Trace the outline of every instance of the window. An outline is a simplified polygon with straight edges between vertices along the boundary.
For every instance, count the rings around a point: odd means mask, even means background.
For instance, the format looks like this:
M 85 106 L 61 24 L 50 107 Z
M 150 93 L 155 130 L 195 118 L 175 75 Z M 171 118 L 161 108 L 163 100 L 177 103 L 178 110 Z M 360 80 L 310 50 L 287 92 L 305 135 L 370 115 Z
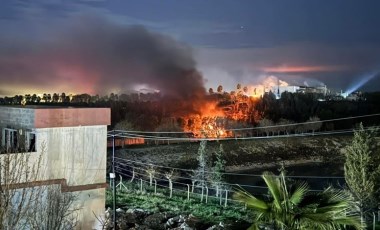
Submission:
M 36 145 L 36 135 L 35 133 L 30 131 L 26 131 L 25 134 L 25 150 L 28 152 L 35 152 L 36 150 L 35 143 Z
M 18 140 L 17 130 L 8 128 L 4 128 L 2 132 L 2 146 L 4 146 L 7 152 L 8 151 L 14 149 L 15 149 L 19 146 L 17 146 Z
M 19 130 L 8 128 L 3 128 L 2 130 L 1 141 L 1 145 L 5 148 L 6 152 L 35 152 L 36 150 L 36 135 L 35 133 L 31 131 L 27 131 Z

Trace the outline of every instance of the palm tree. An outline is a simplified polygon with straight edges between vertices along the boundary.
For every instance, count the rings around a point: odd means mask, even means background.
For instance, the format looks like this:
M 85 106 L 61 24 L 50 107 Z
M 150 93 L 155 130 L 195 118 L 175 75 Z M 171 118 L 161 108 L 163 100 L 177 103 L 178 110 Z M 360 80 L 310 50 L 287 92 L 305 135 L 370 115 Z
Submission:
M 285 178 L 284 170 L 281 170 L 280 176 L 276 176 L 266 171 L 262 176 L 269 190 L 269 196 L 264 199 L 259 198 L 242 190 L 235 193 L 234 197 L 238 200 L 246 203 L 248 207 L 253 209 L 255 216 L 254 224 L 249 229 L 260 229 L 259 227 L 264 225 L 273 229 L 289 230 L 314 229 L 332 230 L 339 229 L 343 229 L 347 226 L 351 226 L 355 229 L 364 229 L 357 211 L 357 206 L 354 202 L 352 196 L 347 192 L 343 190 L 336 190 L 330 187 L 319 193 L 310 193 L 307 183 L 303 182 L 287 185 Z
M 224 92 L 223 91 L 223 86 L 221 85 L 220 84 L 217 88 L 217 92 L 220 93 Z

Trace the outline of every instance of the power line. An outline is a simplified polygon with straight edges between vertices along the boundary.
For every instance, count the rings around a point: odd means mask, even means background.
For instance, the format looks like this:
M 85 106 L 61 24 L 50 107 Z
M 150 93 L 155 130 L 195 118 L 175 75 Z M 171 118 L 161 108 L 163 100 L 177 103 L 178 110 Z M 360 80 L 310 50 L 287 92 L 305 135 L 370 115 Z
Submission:
M 281 127 L 294 126 L 306 124 L 311 124 L 327 122 L 345 120 L 354 119 L 368 117 L 376 116 L 380 116 L 380 113 L 376 113 L 378 114 L 371 114 L 365 115 L 355 116 L 340 118 L 331 119 L 314 121 L 310 121 L 295 123 L 285 124 L 268 126 L 258 127 L 249 128 L 245 128 L 229 129 L 233 131 L 236 130 L 246 130 L 257 129 L 274 128 Z
M 380 116 L 380 112 L 375 114 L 370 114 L 355 116 L 346 117 L 330 119 L 325 120 L 313 121 L 300 122 L 296 123 L 282 124 L 273 125 L 269 126 L 255 127 L 240 128 L 230 129 L 225 129 L 225 131 L 230 131 L 251 130 L 261 129 L 274 128 L 281 127 L 296 126 L 306 124 L 311 124 L 327 122 L 338 121 L 343 120 L 347 120 L 361 118 L 377 116 Z M 147 131 L 127 130 L 113 130 L 107 132 L 109 133 L 113 131 L 119 132 L 138 133 L 162 134 L 190 134 L 193 132 L 173 131 Z
M 284 135 L 270 136 L 248 137 L 237 137 L 215 138 L 192 138 L 170 137 L 161 137 L 144 135 L 132 134 L 119 134 L 109 135 L 109 137 L 129 138 L 133 139 L 134 138 L 143 138 L 146 140 L 155 140 L 160 141 L 158 140 L 167 141 L 200 141 L 204 140 L 206 141 L 225 140 L 241 140 L 262 139 L 268 139 L 286 137 L 300 137 L 307 136 L 328 135 L 346 133 L 351 133 L 354 131 L 351 130 L 347 131 L 335 131 L 334 133 L 330 132 L 329 133 L 325 132 L 315 132 L 314 134 L 310 133 L 296 134 Z
M 130 130 L 126 132 L 131 133 L 151 133 L 164 134 L 168 133 L 169 134 L 192 134 L 192 132 L 176 131 L 142 131 Z M 111 131 L 121 132 L 125 132 L 127 130 L 114 130 L 110 131 L 108 131 L 108 133 L 113 132 Z
M 298 134 L 296 133 L 294 134 L 270 136 L 265 136 L 239 137 L 235 137 L 201 138 L 196 138 L 174 137 L 164 137 L 145 135 L 131 134 L 126 131 L 123 133 L 112 134 L 112 135 L 108 134 L 107 137 L 128 138 L 134 139 L 138 138 L 142 138 L 146 140 L 163 141 L 197 141 L 195 142 L 202 141 L 219 141 L 238 140 L 242 140 L 265 139 L 284 138 L 299 137 L 322 136 L 330 135 L 345 134 L 356 132 L 351 129 L 342 129 L 342 130 L 314 132 L 302 133 Z M 372 126 L 363 129 L 368 130 L 376 129 L 380 128 L 380 126 Z
M 126 159 L 115 157 L 116 160 L 120 160 L 124 161 L 131 162 L 142 165 L 158 167 L 159 168 L 164 168 L 181 171 L 186 172 L 193 172 L 197 170 L 183 169 L 172 167 L 159 165 L 155 164 L 147 163 L 136 161 Z M 297 178 L 316 179 L 344 179 L 344 177 L 332 176 L 285 176 L 288 178 Z M 262 175 L 254 174 L 234 173 L 222 172 L 219 174 L 226 175 L 241 176 L 258 177 L 262 178 Z M 217 172 L 208 171 L 205 171 L 205 173 L 214 174 Z

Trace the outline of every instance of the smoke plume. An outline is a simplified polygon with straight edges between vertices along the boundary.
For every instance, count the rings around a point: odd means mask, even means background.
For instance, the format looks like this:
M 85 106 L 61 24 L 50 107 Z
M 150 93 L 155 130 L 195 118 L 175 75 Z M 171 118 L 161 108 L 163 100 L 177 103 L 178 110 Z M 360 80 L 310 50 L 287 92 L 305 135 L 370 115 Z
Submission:
M 191 49 L 186 45 L 175 40 L 168 36 L 149 31 L 141 26 L 124 26 L 101 19 L 91 20 L 82 18 L 73 25 L 63 27 L 60 33 L 48 34 L 42 39 L 31 41 L 25 39 L 21 41 L 1 41 L 0 50 L 0 85 L 10 87 L 20 86 L 43 89 L 49 92 L 56 92 L 56 89 L 78 93 L 96 93 L 103 94 L 113 92 L 121 93 L 139 84 L 143 84 L 158 90 L 165 95 L 183 100 L 193 97 L 201 98 L 205 93 L 204 80 L 196 68 L 196 64 L 193 58 Z

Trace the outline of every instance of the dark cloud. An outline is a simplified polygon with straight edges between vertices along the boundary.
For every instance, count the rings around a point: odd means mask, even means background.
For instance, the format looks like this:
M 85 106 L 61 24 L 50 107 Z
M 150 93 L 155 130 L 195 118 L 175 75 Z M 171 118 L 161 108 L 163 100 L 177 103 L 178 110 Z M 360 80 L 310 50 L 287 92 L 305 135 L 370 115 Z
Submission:
M 145 83 L 149 87 L 159 89 L 166 93 L 182 97 L 203 91 L 203 80 L 196 69 L 189 47 L 167 36 L 161 35 L 151 31 L 159 31 L 164 34 L 170 34 L 182 41 L 187 42 L 203 51 L 196 59 L 208 81 L 208 87 L 214 87 L 220 84 L 234 88 L 238 82 L 257 83 L 263 75 L 272 74 L 291 82 L 304 82 L 304 79 L 314 79 L 335 88 L 344 89 L 360 81 L 368 72 L 380 70 L 380 22 L 378 18 L 379 0 L 368 0 L 365 5 L 354 0 L 335 0 L 326 2 L 297 0 L 279 1 L 274 4 L 266 1 L 239 1 L 219 0 L 217 8 L 214 1 L 192 1 L 188 3 L 175 1 L 149 1 L 144 4 L 140 0 L 122 1 L 63 1 L 38 0 L 34 1 L 3 1 L 0 10 L 0 63 L 0 91 L 24 93 L 23 89 L 53 91 L 100 93 L 112 91 L 121 91 L 131 88 L 136 84 Z M 375 77 L 363 86 L 363 90 L 379 90 L 380 82 L 379 77 Z M 272 69 L 283 69 L 291 67 L 296 71 L 265 71 Z M 127 27 L 120 25 L 143 24 L 147 30 L 142 27 Z M 102 18 L 83 17 L 83 15 L 96 15 Z M 311 70 L 301 72 L 302 68 Z
M 196 69 L 196 64 L 193 58 L 191 48 L 167 36 L 149 31 L 141 26 L 128 27 L 115 24 L 100 18 L 85 18 L 81 17 L 63 28 L 59 34 L 47 34 L 47 39 L 32 42 L 25 39 L 17 42 L 3 41 L 0 47 L 0 72 L 1 84 L 35 86 L 46 89 L 50 87 L 64 90 L 71 87 L 72 90 L 93 93 L 108 93 L 112 91 L 122 92 L 138 84 L 145 84 L 152 88 L 157 89 L 168 95 L 185 99 L 195 95 L 203 95 L 205 91 L 203 84 L 203 79 Z

